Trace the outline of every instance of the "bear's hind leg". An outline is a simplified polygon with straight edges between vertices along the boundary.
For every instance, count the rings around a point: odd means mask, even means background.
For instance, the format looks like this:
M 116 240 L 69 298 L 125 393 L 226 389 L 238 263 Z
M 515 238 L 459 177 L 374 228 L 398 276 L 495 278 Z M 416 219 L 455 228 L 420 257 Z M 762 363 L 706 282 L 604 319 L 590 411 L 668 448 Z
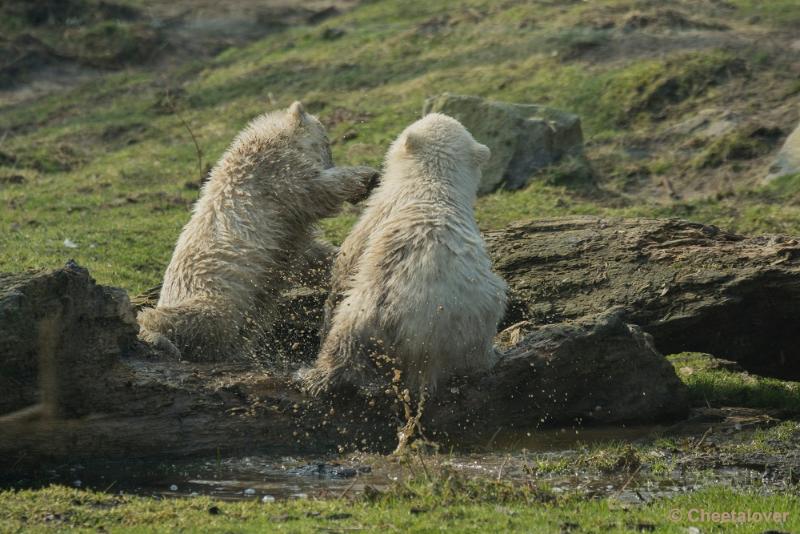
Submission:
M 142 338 L 146 341 L 156 341 L 157 347 L 165 345 L 156 335 L 164 336 L 178 350 L 184 360 L 195 361 L 218 361 L 235 359 L 241 356 L 247 341 L 240 334 L 242 319 L 238 311 L 225 309 L 218 303 L 212 303 L 204 299 L 192 299 L 177 306 L 165 306 L 143 310 L 138 317 L 138 322 L 145 332 Z
M 300 370 L 298 376 L 302 383 L 303 389 L 314 395 L 326 392 L 363 389 L 376 379 L 379 373 L 374 361 L 369 357 L 375 348 L 366 332 L 357 321 L 353 323 L 338 317 L 329 333 L 324 340 L 318 357 L 314 367 Z

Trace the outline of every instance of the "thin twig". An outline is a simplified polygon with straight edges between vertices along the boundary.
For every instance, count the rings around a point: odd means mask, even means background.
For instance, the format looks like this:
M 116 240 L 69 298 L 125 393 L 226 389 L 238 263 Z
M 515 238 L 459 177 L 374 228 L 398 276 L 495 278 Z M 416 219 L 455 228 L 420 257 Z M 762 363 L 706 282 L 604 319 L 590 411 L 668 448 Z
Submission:
M 697 450 L 711 431 L 712 431 L 713 427 L 714 426 L 710 426 L 703 434 L 700 439 L 695 445 L 692 449 Z
M 630 475 L 626 481 L 621 488 L 614 493 L 612 497 L 614 499 L 618 498 L 627 487 L 636 475 L 638 474 L 642 467 L 641 463 Z
M 358 475 L 356 475 L 353 479 L 351 483 L 345 488 L 339 496 L 338 498 L 341 499 L 345 497 L 345 496 L 349 491 L 354 486 L 358 479 Z
M 501 426 L 497 428 L 497 429 L 493 434 L 487 444 L 487 448 L 491 447 L 498 434 L 499 434 L 503 427 Z
M 508 460 L 510 455 L 507 455 L 504 459 L 499 469 L 497 477 L 497 482 L 501 481 L 504 468 Z
M 196 151 L 198 166 L 198 171 L 202 179 L 203 167 L 203 154 L 197 139 L 188 123 L 178 109 L 173 100 L 171 95 L 167 91 L 166 101 L 171 110 L 177 117 L 189 134 L 194 144 Z

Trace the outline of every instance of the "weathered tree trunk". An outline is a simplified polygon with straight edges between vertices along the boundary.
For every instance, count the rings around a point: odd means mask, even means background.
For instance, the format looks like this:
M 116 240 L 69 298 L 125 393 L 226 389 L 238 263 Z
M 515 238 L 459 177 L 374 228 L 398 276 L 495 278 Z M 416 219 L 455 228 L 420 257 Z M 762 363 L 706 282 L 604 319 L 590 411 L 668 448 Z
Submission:
M 686 395 L 670 364 L 654 349 L 650 332 L 661 352 L 701 349 L 755 368 L 766 361 L 774 373 L 790 374 L 798 369 L 792 309 L 800 291 L 797 241 L 781 237 L 741 238 L 710 227 L 680 221 L 574 218 L 518 224 L 486 236 L 497 267 L 511 286 L 513 303 L 505 322 L 510 326 L 497 338 L 509 350 L 492 371 L 448 383 L 426 406 L 423 421 L 428 437 L 465 446 L 485 443 L 499 429 L 534 429 L 542 424 L 646 422 L 686 413 Z M 11 463 L 44 458 L 173 455 L 223 451 L 317 452 L 338 447 L 361 447 L 384 450 L 394 447 L 400 411 L 392 394 L 379 398 L 314 399 L 304 396 L 291 383 L 292 366 L 313 357 L 323 292 L 297 288 L 289 292 L 275 350 L 283 356 L 258 363 L 200 364 L 161 361 L 135 340 L 136 329 L 127 299 L 119 290 L 99 287 L 76 265 L 53 272 L 0 276 L 0 414 L 39 402 L 39 409 L 16 412 L 0 419 L 0 458 Z
M 246 364 L 195 364 L 155 361 L 142 356 L 122 358 L 112 370 L 95 374 L 86 369 L 84 379 L 101 381 L 105 390 L 72 391 L 84 402 L 93 401 L 97 411 L 82 417 L 63 418 L 41 415 L 32 419 L 26 411 L 0 418 L 0 458 L 17 465 L 40 459 L 163 456 L 201 453 L 258 451 L 281 453 L 319 452 L 340 449 L 364 448 L 389 451 L 395 446 L 401 411 L 393 396 L 382 398 L 313 399 L 305 396 L 291 385 L 290 373 Z M 612 314 L 568 325 L 550 325 L 531 333 L 513 347 L 491 372 L 455 381 L 427 404 L 423 421 L 429 436 L 441 442 L 467 446 L 486 443 L 497 430 L 532 430 L 543 424 L 565 424 L 630 422 L 679 417 L 687 410 L 685 393 L 670 364 L 652 348 L 648 335 L 620 320 L 619 314 Z
M 653 336 L 656 348 L 664 354 L 686 351 L 707 352 L 719 357 L 736 361 L 748 370 L 789 379 L 800 379 L 800 329 L 795 318 L 800 307 L 800 241 L 784 236 L 741 237 L 712 227 L 679 220 L 607 220 L 590 216 L 519 223 L 486 236 L 496 267 L 512 288 L 512 309 L 506 321 L 528 320 L 535 324 L 570 321 L 619 306 L 626 322 L 638 325 Z
M 53 415 L 70 417 L 88 414 L 98 410 L 94 400 L 102 397 L 105 389 L 102 377 L 118 364 L 120 357 L 128 355 L 137 345 L 138 328 L 127 294 L 121 289 L 97 286 L 86 271 L 70 261 L 65 268 L 48 273 L 0 274 L 0 414 L 41 402 Z

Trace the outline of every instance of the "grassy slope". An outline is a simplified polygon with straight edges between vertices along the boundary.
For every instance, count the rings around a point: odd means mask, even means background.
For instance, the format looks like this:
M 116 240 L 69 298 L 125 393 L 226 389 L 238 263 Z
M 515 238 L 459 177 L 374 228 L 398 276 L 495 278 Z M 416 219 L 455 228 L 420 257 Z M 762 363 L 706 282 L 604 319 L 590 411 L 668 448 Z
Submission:
M 795 78 L 779 69 L 778 59 L 751 49 L 734 53 L 716 48 L 668 51 L 639 59 L 611 58 L 601 61 L 563 59 L 582 47 L 602 45 L 622 35 L 592 27 L 596 20 L 625 13 L 646 3 L 624 0 L 594 3 L 468 2 L 370 2 L 319 27 L 291 29 L 240 49 L 229 49 L 211 62 L 184 65 L 176 72 L 129 70 L 102 77 L 78 89 L 0 112 L 0 207 L 0 270 L 59 265 L 71 256 L 87 266 L 100 282 L 121 285 L 133 293 L 157 282 L 197 192 L 184 186 L 200 178 L 194 146 L 176 111 L 190 125 L 204 152 L 204 166 L 218 157 L 232 137 L 253 115 L 299 98 L 329 123 L 336 145 L 335 156 L 339 162 L 379 164 L 389 142 L 419 114 L 425 96 L 445 91 L 472 93 L 506 100 L 546 103 L 580 113 L 605 194 L 555 185 L 565 172 L 555 168 L 544 181 L 517 193 L 502 192 L 480 199 L 476 212 L 483 228 L 497 227 L 519 218 L 577 213 L 682 216 L 745 231 L 800 232 L 800 213 L 790 191 L 735 190 L 726 197 L 667 204 L 621 194 L 631 162 L 619 148 L 654 128 L 653 110 L 665 110 L 674 121 L 702 106 L 725 101 L 733 83 L 767 83 L 780 94 L 791 94 Z M 739 24 L 757 14 L 768 24 L 784 25 L 800 18 L 800 5 L 785 0 L 779 12 L 742 0 L 725 23 Z M 634 166 L 652 173 L 682 173 L 697 162 L 656 150 Z M 323 225 L 334 242 L 342 239 L 355 217 L 352 211 Z M 746 81 L 719 79 L 719 73 L 744 60 L 750 73 Z M 347 33 L 334 41 L 322 38 L 325 27 L 343 28 Z M 661 89 L 665 80 L 677 80 L 678 91 L 664 100 Z M 346 143 L 340 137 L 351 129 L 359 135 Z M 7 183 L 15 174 L 25 177 L 22 184 Z M 78 249 L 65 248 L 65 238 L 77 243 Z

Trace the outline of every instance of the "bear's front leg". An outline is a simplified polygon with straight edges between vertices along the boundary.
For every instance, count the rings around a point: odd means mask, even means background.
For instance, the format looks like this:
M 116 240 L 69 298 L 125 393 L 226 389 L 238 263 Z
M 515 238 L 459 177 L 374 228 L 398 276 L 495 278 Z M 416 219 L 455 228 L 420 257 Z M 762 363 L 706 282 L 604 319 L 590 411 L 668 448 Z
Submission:
M 379 183 L 380 172 L 370 167 L 362 166 L 346 166 L 344 167 L 335 167 L 323 170 L 313 181 L 312 190 L 315 200 L 319 202 L 318 207 L 325 212 L 322 217 L 330 216 L 338 209 L 342 202 L 347 201 L 353 203 L 359 202 L 368 196 L 371 190 Z

